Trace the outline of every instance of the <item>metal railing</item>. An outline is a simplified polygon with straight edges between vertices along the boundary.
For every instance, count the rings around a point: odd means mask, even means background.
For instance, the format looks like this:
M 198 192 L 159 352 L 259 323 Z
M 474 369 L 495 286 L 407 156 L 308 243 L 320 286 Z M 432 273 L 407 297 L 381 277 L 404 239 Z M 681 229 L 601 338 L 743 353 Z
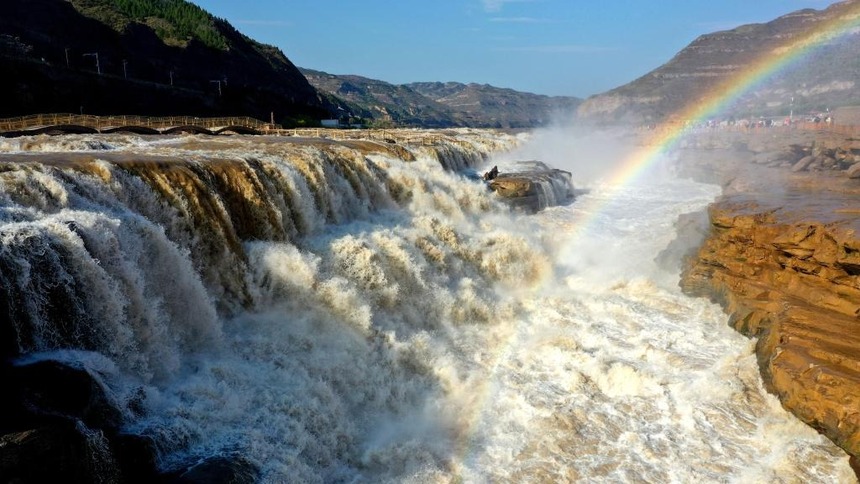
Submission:
M 439 143 L 445 136 L 429 131 L 423 131 L 411 129 L 349 129 L 327 128 L 295 128 L 277 130 L 272 133 L 284 136 L 290 136 L 339 140 L 366 140 L 403 143 L 430 145 Z
M 153 117 L 132 115 L 110 116 L 67 114 L 40 114 L 11 118 L 0 119 L 0 132 L 24 131 L 53 126 L 62 126 L 66 125 L 79 126 L 101 130 L 122 127 L 136 126 L 157 129 L 166 129 L 183 126 L 192 126 L 208 129 L 238 126 L 263 131 L 279 129 L 279 125 L 273 125 L 251 117 L 226 117 L 206 118 L 186 116 Z
M 46 128 L 70 126 L 83 127 L 100 131 L 139 127 L 160 131 L 189 126 L 210 130 L 228 127 L 242 127 L 255 130 L 259 133 L 286 136 L 308 137 L 339 140 L 358 140 L 393 141 L 427 145 L 437 144 L 443 137 L 439 135 L 415 130 L 381 129 L 344 129 L 310 128 L 285 129 L 280 126 L 249 117 L 217 117 L 213 118 L 184 116 L 153 117 L 132 115 L 103 116 L 60 113 L 58 114 L 38 114 L 19 117 L 0 119 L 0 135 L 4 133 L 25 133 Z

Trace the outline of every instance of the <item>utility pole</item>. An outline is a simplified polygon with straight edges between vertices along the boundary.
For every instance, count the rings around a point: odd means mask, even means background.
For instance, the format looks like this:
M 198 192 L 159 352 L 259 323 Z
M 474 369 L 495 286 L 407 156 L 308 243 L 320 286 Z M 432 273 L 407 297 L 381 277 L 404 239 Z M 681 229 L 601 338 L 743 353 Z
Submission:
M 221 81 L 222 80 L 211 80 L 210 83 L 216 83 L 218 87 L 219 98 L 220 97 L 222 96 Z
M 122 62 L 123 66 L 124 78 L 127 79 L 127 63 L 128 63 L 126 59 L 123 59 Z
M 170 73 L 169 74 L 170 84 L 172 86 L 174 85 L 174 81 L 173 76 L 174 72 L 172 70 L 168 72 Z
M 70 50 L 67 46 L 64 50 L 65 50 L 65 59 L 67 64 L 67 68 L 70 68 L 69 51 Z
M 790 109 L 789 124 L 793 123 L 793 108 L 794 98 L 792 95 L 791 100 Z
M 94 56 L 97 70 L 97 74 L 101 75 L 99 59 L 99 56 L 97 52 L 93 53 L 86 53 L 82 55 L 85 57 L 90 56 Z

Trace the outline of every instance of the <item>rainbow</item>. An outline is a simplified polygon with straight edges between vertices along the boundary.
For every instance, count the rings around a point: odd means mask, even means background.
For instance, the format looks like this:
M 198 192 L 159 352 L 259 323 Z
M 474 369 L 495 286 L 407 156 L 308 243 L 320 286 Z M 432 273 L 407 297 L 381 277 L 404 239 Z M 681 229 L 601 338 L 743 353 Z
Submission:
M 766 52 L 759 58 L 750 63 L 742 70 L 730 76 L 717 86 L 706 93 L 698 102 L 685 107 L 668 118 L 674 120 L 683 120 L 657 130 L 645 142 L 646 148 L 636 152 L 626 158 L 610 178 L 610 186 L 624 185 L 635 179 L 658 159 L 660 154 L 667 152 L 686 134 L 687 122 L 695 124 L 714 117 L 744 94 L 759 86 L 787 67 L 797 64 L 806 58 L 819 47 L 840 39 L 860 27 L 860 1 L 852 1 L 830 6 L 834 11 L 831 17 L 818 22 L 790 39 L 783 45 Z
M 788 40 L 785 44 L 769 51 L 707 92 L 698 102 L 685 107 L 673 114 L 669 119 L 685 121 L 673 123 L 656 130 L 645 140 L 644 147 L 627 156 L 606 180 L 609 190 L 617 190 L 635 180 L 681 140 L 687 132 L 688 123 L 698 123 L 714 117 L 746 93 L 762 84 L 787 67 L 801 62 L 817 48 L 839 39 L 860 28 L 860 0 L 851 0 L 829 7 L 835 11 L 830 18 L 821 21 Z M 498 369 L 515 351 L 522 343 L 523 336 L 518 334 L 519 328 L 514 328 L 509 335 L 504 336 L 495 345 L 490 362 L 490 376 L 483 384 L 474 389 L 475 395 L 461 421 L 466 428 L 461 431 L 456 444 L 455 455 L 460 458 L 454 463 L 456 473 L 472 468 L 478 453 L 474 440 L 478 425 L 499 390 Z M 583 212 L 593 214 L 580 221 L 575 231 L 580 234 L 584 233 L 596 214 L 615 198 L 611 196 L 590 202 L 599 206 L 589 207 Z

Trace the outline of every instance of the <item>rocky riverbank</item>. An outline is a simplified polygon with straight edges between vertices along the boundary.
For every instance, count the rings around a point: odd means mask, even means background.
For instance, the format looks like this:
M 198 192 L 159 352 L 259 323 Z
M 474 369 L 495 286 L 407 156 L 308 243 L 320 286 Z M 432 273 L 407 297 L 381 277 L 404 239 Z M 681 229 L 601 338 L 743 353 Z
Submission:
M 712 131 L 689 136 L 679 150 L 678 167 L 683 173 L 724 186 L 724 195 L 709 207 L 706 226 L 686 222 L 686 230 L 704 235 L 704 243 L 686 259 L 681 285 L 688 294 L 708 297 L 722 305 L 730 315 L 729 324 L 749 337 L 757 337 L 756 354 L 766 386 L 781 399 L 783 406 L 849 452 L 855 471 L 860 453 L 860 304 L 860 179 L 860 141 L 830 133 L 774 129 L 750 133 Z

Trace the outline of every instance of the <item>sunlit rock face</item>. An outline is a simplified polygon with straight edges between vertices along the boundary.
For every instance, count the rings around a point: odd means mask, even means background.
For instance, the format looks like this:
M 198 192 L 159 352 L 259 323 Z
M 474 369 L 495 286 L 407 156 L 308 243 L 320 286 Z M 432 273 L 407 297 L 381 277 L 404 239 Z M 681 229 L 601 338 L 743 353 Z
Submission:
M 706 296 L 721 303 L 730 315 L 730 324 L 741 333 L 758 338 L 756 353 L 768 389 L 777 394 L 785 407 L 855 456 L 860 455 L 860 321 L 860 211 L 855 207 L 860 185 L 838 167 L 853 165 L 851 140 L 819 140 L 818 147 L 811 150 L 802 136 L 771 134 L 769 142 L 747 137 L 745 149 L 738 149 L 738 139 L 732 135 L 698 158 L 702 168 L 724 184 L 724 197 L 709 208 L 710 232 L 701 249 L 690 258 L 682 278 L 682 287 L 687 293 Z M 813 162 L 817 174 L 801 171 L 793 157 Z
M 783 207 L 763 206 L 751 201 L 729 200 L 714 205 L 710 211 L 713 232 L 684 276 L 684 288 L 691 293 L 710 296 L 722 302 L 731 313 L 731 325 L 746 335 L 760 337 L 757 348 L 760 365 L 772 390 L 778 394 L 785 406 L 853 454 L 860 453 L 860 390 L 860 336 L 858 332 L 860 305 L 860 241 L 855 234 L 860 225 L 853 215 L 850 220 L 834 225 L 821 222 L 812 215 L 793 213 Z

